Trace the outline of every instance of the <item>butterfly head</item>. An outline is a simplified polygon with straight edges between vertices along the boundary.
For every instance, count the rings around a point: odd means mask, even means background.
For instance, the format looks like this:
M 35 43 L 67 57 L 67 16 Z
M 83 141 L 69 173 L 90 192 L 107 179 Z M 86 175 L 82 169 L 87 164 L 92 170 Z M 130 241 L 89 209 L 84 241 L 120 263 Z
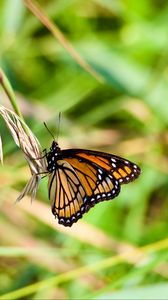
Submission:
M 54 140 L 52 143 L 51 147 L 50 148 L 49 154 L 57 159 L 57 158 L 61 159 L 60 158 L 62 152 L 59 146 L 58 147 L 58 143 Z
M 60 149 L 57 142 L 54 140 L 52 143 L 51 148 L 50 146 L 50 151 L 53 152 L 61 150 Z

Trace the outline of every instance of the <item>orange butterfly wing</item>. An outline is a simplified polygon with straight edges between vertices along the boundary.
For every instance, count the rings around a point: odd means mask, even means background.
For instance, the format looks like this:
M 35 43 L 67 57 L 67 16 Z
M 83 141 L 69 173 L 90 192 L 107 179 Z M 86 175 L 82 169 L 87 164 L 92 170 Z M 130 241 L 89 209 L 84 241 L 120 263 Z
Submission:
M 80 161 L 84 161 L 88 163 L 92 163 L 97 165 L 97 167 L 101 167 L 112 175 L 114 176 L 114 178 L 118 180 L 120 184 L 128 183 L 134 180 L 140 175 L 141 171 L 139 167 L 135 164 L 132 162 L 121 157 L 102 152 L 96 151 L 77 149 L 69 149 L 67 150 L 63 150 L 63 153 L 65 158 L 65 160 L 68 153 L 70 154 L 68 156 L 74 157 Z
M 51 205 L 53 214 L 58 218 L 58 222 L 66 226 L 71 226 L 73 222 L 77 222 L 76 221 L 83 216 L 82 215 L 85 211 L 84 202 L 86 198 L 86 194 L 85 190 L 78 177 L 71 165 L 67 162 L 63 160 L 57 161 L 58 167 L 55 171 L 49 174 L 48 188 L 49 194 L 49 198 L 51 201 Z
M 58 160 L 58 168 L 53 172 L 49 176 L 48 189 L 49 187 L 49 198 L 51 201 L 52 211 L 54 215 L 58 218 L 58 222 L 66 226 L 70 226 L 79 219 L 81 218 L 84 213 L 85 213 L 98 202 L 111 199 L 117 196 L 120 190 L 120 186 L 118 182 L 114 178 L 101 168 L 94 167 L 84 162 L 80 162 L 75 158 L 70 159 L 68 158 L 65 160 Z

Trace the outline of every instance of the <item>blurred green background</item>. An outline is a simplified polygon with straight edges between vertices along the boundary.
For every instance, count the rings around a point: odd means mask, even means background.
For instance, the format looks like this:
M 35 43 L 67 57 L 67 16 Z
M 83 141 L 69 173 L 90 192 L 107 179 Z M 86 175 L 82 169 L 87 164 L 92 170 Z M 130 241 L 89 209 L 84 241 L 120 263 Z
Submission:
M 4 166 L 0 167 L 1 208 L 0 245 L 0 291 L 3 299 L 159 299 L 163 294 L 163 299 L 168 299 L 168 239 L 168 120 L 168 2 L 164 0 L 71 0 L 37 1 L 43 10 L 58 27 L 79 54 L 97 73 L 102 80 L 97 79 L 82 68 L 45 26 L 28 9 L 21 0 L 0 1 L 0 64 L 12 84 L 18 102 L 27 124 L 38 138 L 43 148 L 49 148 L 52 140 L 43 124 L 44 120 L 56 136 L 58 125 L 58 113 L 62 112 L 59 142 L 61 148 L 79 148 L 94 149 L 116 154 L 136 162 L 142 169 L 142 174 L 138 180 L 123 187 L 119 196 L 114 200 L 98 204 L 70 229 L 57 224 L 51 212 L 47 192 L 47 179 L 42 180 L 35 200 L 31 204 L 29 196 L 14 206 L 16 199 L 30 177 L 29 169 L 20 150 L 14 143 L 2 119 L 0 121 L 0 133 L 2 137 L 4 154 Z M 0 105 L 11 108 L 9 101 L 1 88 L 0 93 Z

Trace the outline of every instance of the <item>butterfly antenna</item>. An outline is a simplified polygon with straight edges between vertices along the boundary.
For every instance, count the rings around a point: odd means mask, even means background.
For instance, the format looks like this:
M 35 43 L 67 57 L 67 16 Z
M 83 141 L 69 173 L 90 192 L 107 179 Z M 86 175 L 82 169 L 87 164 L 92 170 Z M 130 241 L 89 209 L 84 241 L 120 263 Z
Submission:
M 59 134 L 60 132 L 60 128 L 61 116 L 61 112 L 59 112 L 58 120 L 58 124 L 57 137 L 57 143 L 58 141 Z
M 55 142 L 55 137 L 54 136 L 44 121 L 44 126 L 45 126 L 47 130 L 53 138 Z

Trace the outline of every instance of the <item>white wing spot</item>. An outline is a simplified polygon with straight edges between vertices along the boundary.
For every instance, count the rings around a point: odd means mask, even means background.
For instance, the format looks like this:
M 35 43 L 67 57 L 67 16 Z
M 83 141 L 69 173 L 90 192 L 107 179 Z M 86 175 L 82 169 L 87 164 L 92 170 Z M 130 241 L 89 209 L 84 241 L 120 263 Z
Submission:
M 125 162 L 124 160 L 125 164 L 129 165 L 129 162 L 125 160 Z
M 99 173 L 98 178 L 101 182 L 102 178 L 102 177 Z
M 102 197 L 99 195 L 97 195 L 97 199 L 100 199 Z
M 137 165 L 133 165 L 134 169 L 137 169 Z
M 117 167 L 115 163 L 112 163 L 112 165 L 115 169 Z
M 123 182 L 123 179 L 121 178 L 120 177 L 119 182 Z
M 85 203 L 87 202 L 87 198 L 86 196 L 83 200 L 84 204 Z
M 103 171 L 100 169 L 98 169 L 98 172 L 101 174 L 103 174 Z
M 116 163 L 116 159 L 112 158 L 111 159 L 112 162 Z

